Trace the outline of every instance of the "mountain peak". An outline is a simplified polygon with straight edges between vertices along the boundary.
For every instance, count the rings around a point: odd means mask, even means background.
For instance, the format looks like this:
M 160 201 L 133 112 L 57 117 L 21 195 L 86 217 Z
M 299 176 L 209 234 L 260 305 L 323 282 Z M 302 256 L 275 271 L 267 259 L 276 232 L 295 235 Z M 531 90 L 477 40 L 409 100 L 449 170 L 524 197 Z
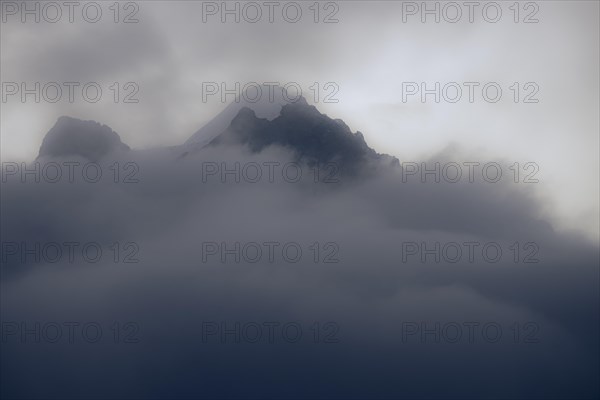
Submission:
M 115 151 L 127 151 L 131 149 L 121 141 L 120 136 L 109 127 L 90 120 L 86 121 L 66 116 L 61 116 L 45 136 L 39 151 L 38 158 L 46 157 L 79 156 L 86 158 L 91 161 L 97 161 L 106 155 Z
M 230 145 L 241 145 L 246 146 L 253 152 L 259 152 L 270 145 L 278 145 L 292 150 L 297 158 L 312 163 L 324 164 L 334 162 L 348 173 L 352 173 L 358 170 L 366 163 L 370 161 L 387 161 L 391 164 L 395 164 L 397 160 L 390 156 L 379 154 L 368 146 L 361 132 L 353 133 L 343 121 L 330 118 L 305 101 L 283 105 L 280 115 L 272 120 L 261 118 L 251 109 L 247 107 L 242 108 L 232 120 L 230 126 L 219 135 L 209 142 L 209 146 Z
M 239 113 L 242 109 L 247 108 L 254 111 L 256 116 L 270 121 L 278 117 L 286 105 L 295 104 L 303 104 L 307 105 L 307 101 L 301 96 L 294 96 L 287 93 L 286 89 L 280 86 L 262 85 L 256 85 L 247 89 L 242 95 L 238 97 L 213 119 L 192 135 L 185 143 L 187 146 L 191 144 L 196 146 L 201 147 L 207 144 L 228 128 L 232 121 Z

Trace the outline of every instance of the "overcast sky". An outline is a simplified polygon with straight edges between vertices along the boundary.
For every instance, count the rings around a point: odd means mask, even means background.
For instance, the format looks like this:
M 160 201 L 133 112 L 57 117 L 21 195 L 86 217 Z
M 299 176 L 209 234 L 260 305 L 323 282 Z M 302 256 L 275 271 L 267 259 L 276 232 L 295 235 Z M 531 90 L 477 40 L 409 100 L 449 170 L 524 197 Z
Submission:
M 435 23 L 430 13 L 422 23 L 418 3 L 355 1 L 276 3 L 272 24 L 266 7 L 257 23 L 221 21 L 222 2 L 160 1 L 79 3 L 69 23 L 69 10 L 63 7 L 60 19 L 50 3 L 1 1 L 1 161 L 26 161 L 30 169 L 45 136 L 61 115 L 102 122 L 115 130 L 134 151 L 115 151 L 99 160 L 99 182 L 83 179 L 23 183 L 16 174 L 1 183 L 0 308 L 3 346 L 0 358 L 0 397 L 15 398 L 163 398 L 321 397 L 340 398 L 599 398 L 598 321 L 599 2 L 479 2 L 469 23 L 469 9 L 463 6 L 461 21 Z M 505 177 L 496 183 L 463 179 L 457 183 L 404 181 L 400 170 L 365 152 L 357 135 L 342 139 L 343 127 L 301 105 L 287 108 L 280 121 L 260 123 L 244 112 L 218 144 L 198 150 L 191 146 L 170 151 L 142 151 L 181 144 L 224 109 L 234 96 L 203 98 L 203 82 L 224 83 L 230 88 L 250 82 L 298 83 L 307 101 L 331 117 L 342 119 L 377 151 L 397 156 L 400 162 L 500 162 Z M 284 165 L 315 154 L 312 137 L 293 142 L 292 148 L 274 145 L 255 153 L 234 142 L 281 127 L 292 139 L 308 125 L 336 137 L 340 152 L 323 149 L 326 161 L 364 160 L 336 183 L 314 180 L 314 165 L 298 164 L 304 171 L 298 183 L 280 179 L 238 180 L 231 166 Z M 105 128 L 64 118 L 45 143 L 42 161 L 87 163 L 90 140 L 71 140 L 80 125 L 92 131 L 92 142 L 114 144 Z M 302 342 L 222 340 L 233 323 L 282 324 L 297 321 L 305 332 Z M 52 321 L 59 325 L 96 323 L 106 333 L 100 342 L 71 341 L 65 329 L 59 342 L 48 339 Z M 340 340 L 330 345 L 313 338 L 327 320 L 336 324 Z M 432 88 L 445 86 L 438 104 L 433 96 L 407 95 L 407 89 Z M 121 326 L 134 323 L 137 343 L 115 340 Z M 36 82 L 48 89 L 36 104 L 34 92 L 21 101 L 21 83 L 33 90 Z M 82 86 L 100 86 L 103 96 L 96 103 L 82 97 Z M 205 323 L 219 324 L 221 340 L 203 341 Z M 455 18 L 459 3 L 436 3 L 446 19 Z M 536 163 L 538 183 L 525 183 L 527 162 Z M 40 8 L 42 22 L 36 23 L 32 14 L 20 15 L 22 5 Z M 208 165 L 220 165 L 220 178 L 204 180 Z M 254 3 L 228 2 L 255 17 Z M 514 183 L 508 166 L 519 162 L 519 183 Z M 421 330 L 406 343 L 406 323 Z M 485 336 L 488 325 L 496 326 L 499 342 Z M 291 24 L 295 3 L 303 11 L 299 21 Z M 62 99 L 51 103 L 56 87 L 62 87 Z M 287 245 L 294 244 L 298 258 L 290 260 Z M 452 326 L 462 329 L 452 341 L 447 333 Z M 263 244 L 277 244 L 272 260 Z M 502 89 L 502 98 L 493 103 L 494 87 Z M 466 325 L 480 327 L 472 340 Z M 97 251 L 94 260 L 86 250 L 92 243 Z M 69 103 L 68 84 L 76 87 Z M 457 88 L 463 97 L 453 104 Z
M 74 23 L 68 21 L 68 8 L 56 23 L 34 22 L 31 14 L 25 24 L 20 21 L 21 15 L 2 2 L 1 47 L 1 83 L 68 82 L 97 82 L 103 90 L 102 100 L 92 104 L 82 99 L 80 88 L 75 90 L 75 101 L 70 104 L 65 91 L 58 103 L 34 102 L 31 95 L 24 104 L 17 93 L 1 101 L 2 160 L 33 160 L 45 134 L 60 115 L 96 120 L 112 127 L 132 149 L 181 144 L 226 106 L 216 95 L 203 102 L 202 82 L 226 82 L 229 87 L 250 82 L 298 82 L 307 100 L 332 117 L 343 119 L 353 131 L 363 132 L 368 143 L 378 151 L 395 155 L 402 161 L 418 161 L 455 144 L 470 156 L 457 162 L 472 161 L 485 162 L 501 158 L 511 163 L 536 162 L 539 166 L 537 190 L 559 227 L 583 229 L 596 239 L 598 235 L 599 62 L 598 1 L 565 1 L 537 2 L 538 9 L 521 5 L 518 24 L 514 22 L 513 2 L 501 2 L 502 16 L 497 23 L 487 22 L 482 13 L 484 3 L 473 11 L 474 24 L 468 21 L 468 8 L 462 7 L 462 18 L 456 24 L 443 20 L 453 18 L 456 11 L 448 8 L 437 25 L 430 14 L 423 24 L 418 9 L 415 15 L 402 14 L 410 7 L 400 2 L 344 1 L 320 6 L 319 23 L 314 23 L 313 2 L 300 2 L 303 15 L 296 24 L 285 21 L 280 7 L 274 9 L 274 23 L 269 23 L 267 7 L 258 23 L 233 22 L 233 15 L 223 24 L 219 15 L 203 15 L 204 3 L 189 1 L 149 1 L 121 9 L 116 24 L 110 2 L 99 2 L 103 13 L 98 23 L 85 22 L 80 6 L 74 10 Z M 431 94 L 423 104 L 418 94 L 403 102 L 403 82 L 425 82 L 430 89 L 437 82 L 478 82 L 473 103 L 469 102 L 466 86 L 458 103 L 434 102 Z M 115 82 L 120 84 L 119 101 L 132 89 L 124 84 L 133 81 L 140 91 L 135 96 L 139 103 L 115 103 L 110 86 Z M 489 82 L 497 82 L 504 92 L 498 103 L 489 103 L 481 96 L 481 87 Z M 334 96 L 338 103 L 324 103 L 327 83 L 332 81 L 339 90 Z M 510 87 L 517 81 L 520 87 L 520 101 L 515 104 Z M 525 96 L 537 87 L 536 103 L 522 103 Z M 316 103 L 311 87 L 316 81 L 322 90 Z M 529 14 L 539 23 L 522 23 Z M 496 10 L 488 8 L 486 18 L 493 18 Z M 138 23 L 121 23 L 128 15 Z M 48 8 L 46 18 L 54 18 L 55 11 Z M 338 23 L 322 23 L 328 15 Z M 250 19 L 255 11 L 247 8 Z

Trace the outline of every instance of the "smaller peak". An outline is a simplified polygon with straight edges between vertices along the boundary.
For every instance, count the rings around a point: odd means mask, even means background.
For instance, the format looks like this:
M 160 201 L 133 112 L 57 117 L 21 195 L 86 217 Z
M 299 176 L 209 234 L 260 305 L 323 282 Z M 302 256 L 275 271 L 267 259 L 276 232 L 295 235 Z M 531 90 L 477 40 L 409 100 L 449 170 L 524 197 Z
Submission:
M 65 123 L 73 121 L 79 121 L 78 119 L 68 116 L 64 115 L 59 117 L 58 116 L 57 123 Z
M 248 117 L 257 118 L 256 114 L 254 110 L 248 107 L 245 106 L 241 108 L 236 116 L 236 118 L 243 117 Z
M 99 132 L 103 134 L 118 137 L 118 134 L 115 132 L 108 126 L 93 120 L 84 120 L 64 115 L 58 118 L 53 128 L 55 130 L 59 129 L 63 131 L 69 130 L 70 131 L 76 132 L 81 135 L 93 134 Z
M 109 127 L 92 120 L 83 120 L 67 116 L 62 116 L 57 119 L 55 124 L 45 136 L 39 151 L 38 158 L 43 157 L 80 156 L 95 161 L 110 153 L 118 150 L 125 151 L 130 150 L 129 146 L 123 143 L 118 134 Z
M 56 122 L 57 125 L 68 124 L 90 124 L 101 125 L 101 124 L 95 121 L 91 120 L 84 120 L 77 118 L 65 115 L 61 115 L 63 116 L 59 116 Z

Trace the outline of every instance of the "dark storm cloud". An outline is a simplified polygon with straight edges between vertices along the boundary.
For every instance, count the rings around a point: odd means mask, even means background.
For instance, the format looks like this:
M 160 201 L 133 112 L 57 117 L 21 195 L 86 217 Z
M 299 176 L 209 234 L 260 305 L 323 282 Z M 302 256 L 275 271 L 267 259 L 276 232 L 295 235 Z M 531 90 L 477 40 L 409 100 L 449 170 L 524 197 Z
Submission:
M 48 390 L 81 395 L 179 397 L 235 397 L 254 393 L 263 397 L 330 396 L 461 397 L 586 396 L 596 394 L 597 350 L 597 248 L 573 236 L 558 234 L 536 214 L 536 199 L 512 182 L 459 184 L 402 182 L 399 172 L 381 168 L 379 174 L 366 179 L 344 179 L 338 184 L 314 183 L 309 168 L 297 184 L 276 177 L 275 182 L 201 179 L 206 163 L 290 163 L 294 158 L 283 149 L 271 148 L 253 155 L 237 148 L 212 148 L 176 161 L 169 152 L 132 152 L 119 159 L 120 165 L 132 160 L 139 166 L 138 183 L 114 184 L 110 175 L 101 183 L 24 184 L 17 182 L 2 183 L 3 242 L 96 241 L 106 248 L 113 242 L 135 242 L 139 247 L 139 264 L 113 263 L 110 257 L 98 263 L 21 263 L 13 256 L 3 265 L 2 298 L 3 321 L 100 321 L 107 337 L 101 343 L 43 344 L 48 353 L 40 355 L 31 343 L 19 343 L 13 335 L 3 351 L 3 391 L 8 395 L 44 396 Z M 509 255 L 498 262 L 420 262 L 418 257 L 403 263 L 402 242 L 498 242 Z M 265 323 L 300 323 L 305 336 L 298 342 L 220 343 L 220 333 L 201 340 L 207 324 Z M 255 263 L 212 255 L 203 263 L 203 243 L 261 243 L 271 241 L 298 243 L 305 254 L 297 264 L 285 261 L 277 251 L 274 264 L 264 256 Z M 434 343 L 431 334 L 423 344 L 418 333 L 404 339 L 406 323 L 419 325 L 423 321 L 429 329 L 441 324 L 494 323 L 503 329 L 502 341 L 494 343 L 482 339 L 480 330 L 474 342 Z M 114 345 L 110 328 L 113 321 L 138 323 L 139 343 Z M 539 247 L 538 264 L 514 263 L 508 247 L 514 242 L 536 242 Z M 337 343 L 312 343 L 312 324 L 335 322 Z M 313 262 L 312 243 L 337 243 L 336 263 Z M 513 323 L 535 323 L 537 343 L 513 343 Z M 447 151 L 439 160 L 453 157 Z

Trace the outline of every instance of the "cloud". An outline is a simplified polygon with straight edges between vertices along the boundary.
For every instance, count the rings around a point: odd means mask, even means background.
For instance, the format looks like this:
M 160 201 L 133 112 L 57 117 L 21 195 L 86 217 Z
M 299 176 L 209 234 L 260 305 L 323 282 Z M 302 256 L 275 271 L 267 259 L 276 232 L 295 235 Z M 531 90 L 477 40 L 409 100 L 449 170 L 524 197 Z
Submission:
M 237 147 L 214 147 L 177 161 L 166 153 L 136 151 L 100 164 L 107 173 L 101 182 L 22 183 L 13 180 L 2 184 L 3 242 L 49 243 L 80 242 L 73 263 L 63 256 L 58 263 L 22 261 L 12 254 L 2 266 L 2 322 L 26 321 L 30 330 L 52 322 L 98 323 L 105 335 L 97 345 L 84 341 L 49 343 L 42 332 L 42 344 L 33 344 L 31 334 L 19 343 L 19 334 L 9 336 L 2 352 L 3 395 L 28 396 L 77 393 L 82 396 L 237 397 L 251 394 L 263 397 L 334 396 L 452 397 L 593 396 L 597 390 L 597 247 L 576 236 L 557 233 L 536 212 L 537 200 L 519 186 L 506 180 L 495 184 L 482 181 L 464 184 L 404 182 L 398 168 L 364 179 L 343 179 L 338 184 L 314 183 L 311 169 L 304 167 L 302 180 L 292 184 L 274 167 L 273 183 L 266 177 L 253 183 L 242 172 L 238 183 L 231 172 L 222 179 L 220 172 L 245 167 L 293 163 L 293 154 L 273 146 L 255 155 Z M 478 242 L 473 263 L 465 255 L 455 264 L 442 255 L 438 264 L 431 255 L 423 263 L 419 254 L 406 257 L 404 244 L 440 244 Z M 136 162 L 138 183 L 115 183 L 109 168 L 116 160 L 122 173 L 126 162 Z M 99 244 L 104 254 L 98 263 L 86 261 L 78 250 L 90 241 Z M 486 243 L 494 243 L 505 252 L 499 262 L 491 262 L 479 252 Z M 113 343 L 113 322 L 121 323 L 119 332 L 139 339 L 138 343 Z M 294 343 L 282 336 L 282 326 L 302 329 L 302 337 Z M 537 264 L 524 263 L 528 242 L 535 242 Z M 269 323 L 277 327 L 273 344 L 267 340 Z M 254 344 L 249 339 L 258 324 L 262 337 Z M 520 252 L 516 263 L 511 248 L 516 241 Z M 118 262 L 114 263 L 114 242 L 119 244 Z M 493 333 L 498 326 L 503 332 L 496 343 Z M 273 242 L 272 262 L 265 242 Z M 462 339 L 452 343 L 457 326 Z M 470 343 L 468 327 L 471 323 L 475 335 Z M 207 175 L 216 164 L 221 171 Z M 130 256 L 139 263 L 122 262 Z M 434 331 L 421 337 L 421 329 Z M 338 342 L 322 342 L 326 336 Z M 303 255 L 296 261 L 298 247 Z
M 306 2 L 304 19 L 298 23 L 200 23 L 203 2 L 139 2 L 138 24 L 114 24 L 106 2 L 101 23 L 22 24 L 17 19 L 2 25 L 2 82 L 98 81 L 105 92 L 101 102 L 22 103 L 18 97 L 2 105 L 2 169 L 23 167 L 14 160 L 25 160 L 30 170 L 22 184 L 17 173 L 1 183 L 1 396 L 12 398 L 324 398 L 598 398 L 599 363 L 597 117 L 598 87 L 598 3 L 540 3 L 540 24 L 515 24 L 507 7 L 501 23 L 449 24 L 402 23 L 401 2 L 342 2 L 336 24 L 314 24 Z M 423 181 L 420 173 L 376 165 L 360 179 L 344 177 L 337 183 L 325 182 L 336 170 L 299 166 L 290 151 L 272 145 L 256 155 L 237 147 L 211 148 L 180 158 L 178 146 L 226 105 L 202 101 L 201 82 L 299 82 L 309 102 L 361 132 L 378 151 L 396 155 L 406 168 L 465 162 L 498 163 L 507 174 L 496 184 L 483 179 L 478 166 L 475 182 L 467 182 L 465 166 L 459 183 Z M 108 123 L 133 150 L 95 164 L 78 157 L 42 159 L 37 172 L 30 172 L 44 134 L 60 114 Z M 499 103 L 400 103 L 402 82 L 473 82 L 500 81 L 507 100 Z M 540 104 L 512 104 L 510 86 L 516 81 L 540 84 Z M 514 183 L 509 168 L 515 161 L 539 163 L 541 184 Z M 137 83 L 139 103 L 114 103 L 109 85 Z M 323 103 L 326 82 L 339 85 L 338 103 Z M 62 176 L 56 184 L 50 178 L 55 168 L 58 163 Z M 317 102 L 310 89 L 316 81 L 321 92 Z

